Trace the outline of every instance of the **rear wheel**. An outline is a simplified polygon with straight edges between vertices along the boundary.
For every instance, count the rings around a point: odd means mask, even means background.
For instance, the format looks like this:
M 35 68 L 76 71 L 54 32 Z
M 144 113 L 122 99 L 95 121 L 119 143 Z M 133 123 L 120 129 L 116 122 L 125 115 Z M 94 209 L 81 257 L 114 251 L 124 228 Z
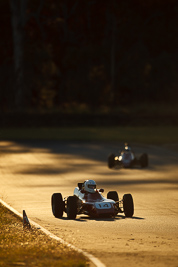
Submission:
M 108 161 L 108 166 L 109 168 L 113 168 L 115 164 L 115 156 L 116 155 L 112 154 L 110 156 L 109 154 Z
M 133 199 L 131 194 L 125 194 L 123 197 L 123 205 L 124 213 L 126 217 L 132 217 L 134 213 L 134 206 Z
M 64 203 L 62 198 L 62 194 L 60 193 L 54 193 L 52 196 L 51 200 L 52 210 L 53 215 L 57 218 L 61 218 L 63 215 L 64 207 Z
M 75 219 L 77 214 L 77 198 L 74 196 L 69 196 L 67 199 L 67 215 L 68 219 Z
M 144 168 L 148 166 L 148 155 L 145 153 L 141 155 L 139 160 L 140 162 L 141 167 Z
M 115 201 L 118 201 L 119 200 L 118 193 L 115 191 L 109 191 L 107 195 L 107 199 L 111 199 Z

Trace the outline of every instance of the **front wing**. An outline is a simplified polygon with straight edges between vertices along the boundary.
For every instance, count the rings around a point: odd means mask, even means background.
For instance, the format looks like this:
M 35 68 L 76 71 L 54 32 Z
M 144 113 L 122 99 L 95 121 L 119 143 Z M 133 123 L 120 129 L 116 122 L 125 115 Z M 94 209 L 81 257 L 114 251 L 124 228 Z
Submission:
M 117 209 L 116 205 L 113 204 L 108 202 L 96 202 L 92 203 L 86 202 L 85 204 L 84 202 L 81 208 L 79 213 L 82 213 L 93 217 L 108 216 L 114 216 L 118 213 L 118 209 Z

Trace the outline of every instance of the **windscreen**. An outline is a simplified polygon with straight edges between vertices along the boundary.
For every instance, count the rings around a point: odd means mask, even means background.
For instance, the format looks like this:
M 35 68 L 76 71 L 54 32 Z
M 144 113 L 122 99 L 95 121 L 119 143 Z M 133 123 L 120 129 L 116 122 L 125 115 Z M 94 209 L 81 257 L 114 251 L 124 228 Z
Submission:
M 94 192 L 96 193 L 88 193 L 86 196 L 86 201 L 88 202 L 103 201 L 103 197 L 102 196 L 99 192 Z

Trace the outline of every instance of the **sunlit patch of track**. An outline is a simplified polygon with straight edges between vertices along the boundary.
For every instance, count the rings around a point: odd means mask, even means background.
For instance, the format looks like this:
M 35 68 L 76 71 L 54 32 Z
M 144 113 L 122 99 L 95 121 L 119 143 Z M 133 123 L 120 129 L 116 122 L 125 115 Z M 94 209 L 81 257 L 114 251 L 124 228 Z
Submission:
M 170 150 L 166 147 L 146 146 L 134 146 L 135 154 L 141 154 L 144 150 L 149 155 L 149 167 L 145 169 L 136 168 L 132 169 L 108 169 L 107 164 L 107 158 L 110 153 L 119 150 L 119 144 L 100 144 L 49 142 L 28 142 L 24 143 L 4 142 L 0 142 L 0 178 L 1 198 L 19 212 L 25 209 L 30 219 L 36 222 L 49 231 L 66 241 L 97 257 L 108 266 L 118 266 L 117 264 L 123 265 L 129 262 L 133 266 L 138 266 L 142 259 L 142 266 L 150 266 L 154 261 L 154 266 L 176 266 L 178 254 L 178 234 L 177 230 L 178 212 L 178 197 L 177 193 L 178 185 L 178 167 L 177 163 L 178 159 L 178 152 Z M 131 193 L 134 199 L 135 211 L 133 218 L 125 218 L 124 215 L 118 215 L 114 218 L 92 219 L 85 216 L 79 216 L 74 220 L 67 220 L 66 215 L 61 219 L 57 219 L 52 215 L 51 206 L 51 195 L 55 192 L 60 192 L 64 196 L 72 195 L 74 189 L 78 182 L 82 182 L 87 179 L 92 179 L 96 181 L 98 188 L 105 188 L 104 194 L 106 197 L 108 191 L 116 190 L 120 198 L 126 193 Z

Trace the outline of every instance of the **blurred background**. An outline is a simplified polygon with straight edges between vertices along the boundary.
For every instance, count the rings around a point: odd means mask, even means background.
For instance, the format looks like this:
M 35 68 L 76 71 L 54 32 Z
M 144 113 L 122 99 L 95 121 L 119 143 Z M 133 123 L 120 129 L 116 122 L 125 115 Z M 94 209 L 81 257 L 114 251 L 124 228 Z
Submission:
M 131 123 L 136 124 L 169 123 L 174 124 L 178 123 L 178 107 L 177 103 L 178 89 L 178 1 L 174 0 L 84 0 L 29 0 L 12 0 L 6 1 L 0 0 L 1 23 L 0 34 L 0 114 L 2 126 L 15 125 L 22 126 L 49 124 L 49 126 L 64 125 L 68 122 L 81 125 L 96 123 L 107 124 L 112 122 L 117 125 Z

